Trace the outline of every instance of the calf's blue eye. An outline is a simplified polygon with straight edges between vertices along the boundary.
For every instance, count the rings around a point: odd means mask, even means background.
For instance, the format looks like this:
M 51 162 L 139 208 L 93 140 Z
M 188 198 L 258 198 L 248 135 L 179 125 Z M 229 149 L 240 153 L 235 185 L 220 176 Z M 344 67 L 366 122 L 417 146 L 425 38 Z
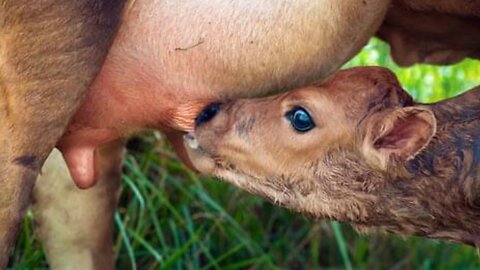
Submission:
M 292 126 L 295 130 L 302 133 L 307 132 L 315 127 L 315 123 L 310 115 L 304 108 L 300 107 L 296 107 L 290 111 L 286 115 Z

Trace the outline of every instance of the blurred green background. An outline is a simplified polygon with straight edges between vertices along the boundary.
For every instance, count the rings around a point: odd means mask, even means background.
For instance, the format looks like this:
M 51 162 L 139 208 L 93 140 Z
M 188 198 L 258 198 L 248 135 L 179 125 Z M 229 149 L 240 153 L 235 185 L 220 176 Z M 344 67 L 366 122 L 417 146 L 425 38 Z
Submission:
M 189 172 L 177 159 L 169 147 L 154 134 L 137 142 L 137 150 L 129 151 L 125 164 L 121 200 L 115 220 L 117 232 L 115 249 L 118 269 L 220 269 L 224 270 L 245 269 L 480 269 L 480 261 L 476 250 L 468 246 L 413 237 L 403 238 L 391 235 L 362 235 L 352 230 L 350 226 L 329 221 L 312 221 L 274 206 L 259 198 L 250 195 L 232 186 L 213 179 L 200 177 Z M 390 59 L 387 45 L 374 39 L 353 59 L 345 66 L 372 65 L 386 66 L 394 71 L 403 85 L 419 102 L 431 102 L 454 96 L 480 83 L 480 61 L 467 60 L 457 65 L 444 67 L 420 65 L 409 68 L 399 68 Z M 34 231 L 32 216 L 28 214 L 24 221 L 24 225 L 12 259 L 15 269 L 46 269 L 45 258 Z

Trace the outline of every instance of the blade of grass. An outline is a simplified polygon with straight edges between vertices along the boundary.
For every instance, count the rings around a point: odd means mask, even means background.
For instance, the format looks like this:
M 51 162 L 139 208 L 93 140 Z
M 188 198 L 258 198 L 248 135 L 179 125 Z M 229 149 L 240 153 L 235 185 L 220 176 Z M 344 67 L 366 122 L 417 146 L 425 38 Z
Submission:
M 350 258 L 349 257 L 347 248 L 343 235 L 339 222 L 333 221 L 330 223 L 333 230 L 338 247 L 341 254 L 341 255 L 345 269 L 349 270 L 353 269 Z
M 117 212 L 115 214 L 115 222 L 119 231 L 119 233 L 122 238 L 126 248 L 131 264 L 133 270 L 136 270 L 137 268 L 134 251 L 133 251 L 130 240 L 127 235 L 126 230 L 121 218 L 120 214 Z

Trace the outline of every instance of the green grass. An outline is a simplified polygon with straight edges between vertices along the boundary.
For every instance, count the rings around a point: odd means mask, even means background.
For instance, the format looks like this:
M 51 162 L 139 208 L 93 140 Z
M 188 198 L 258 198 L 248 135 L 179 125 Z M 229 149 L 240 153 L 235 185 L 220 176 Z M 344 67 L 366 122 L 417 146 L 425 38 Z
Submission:
M 176 159 L 174 154 L 164 142 L 155 140 L 153 136 L 144 139 L 145 151 L 138 152 L 132 151 L 127 154 L 123 177 L 123 186 L 119 207 L 115 217 L 117 232 L 115 236 L 115 249 L 118 269 L 223 269 L 227 270 L 242 269 L 462 269 L 480 269 L 480 262 L 475 249 L 467 246 L 413 237 L 405 238 L 389 235 L 360 235 L 348 226 L 334 222 L 314 222 L 286 210 L 275 207 L 261 199 L 250 195 L 224 183 L 192 174 Z M 469 89 L 480 81 L 480 66 L 478 61 L 468 60 L 452 67 L 438 67 L 421 65 L 406 69 L 401 69 L 394 65 L 388 55 L 388 46 L 374 39 L 357 57 L 345 66 L 368 65 L 380 65 L 389 67 L 396 73 L 404 86 L 417 100 L 428 102 L 450 97 Z M 15 269 L 42 269 L 47 265 L 40 245 L 34 234 L 32 217 L 27 214 L 12 260 Z

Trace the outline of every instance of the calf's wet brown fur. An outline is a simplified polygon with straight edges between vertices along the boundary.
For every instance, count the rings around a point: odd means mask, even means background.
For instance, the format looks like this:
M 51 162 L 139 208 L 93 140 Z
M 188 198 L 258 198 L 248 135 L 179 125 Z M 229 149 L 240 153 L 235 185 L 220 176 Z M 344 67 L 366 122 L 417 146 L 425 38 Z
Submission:
M 378 230 L 404 235 L 413 235 L 452 240 L 476 246 L 480 244 L 480 87 L 457 97 L 433 104 L 417 104 L 400 86 L 393 73 L 383 68 L 367 67 L 344 70 L 325 81 L 287 93 L 262 99 L 240 100 L 224 103 L 214 118 L 197 126 L 194 134 L 185 138 L 192 163 L 202 172 L 215 175 L 250 192 L 264 197 L 277 204 L 319 219 L 332 219 L 350 223 L 361 231 Z M 303 108 L 313 119 L 316 126 L 306 132 L 297 132 L 287 115 L 296 108 Z

